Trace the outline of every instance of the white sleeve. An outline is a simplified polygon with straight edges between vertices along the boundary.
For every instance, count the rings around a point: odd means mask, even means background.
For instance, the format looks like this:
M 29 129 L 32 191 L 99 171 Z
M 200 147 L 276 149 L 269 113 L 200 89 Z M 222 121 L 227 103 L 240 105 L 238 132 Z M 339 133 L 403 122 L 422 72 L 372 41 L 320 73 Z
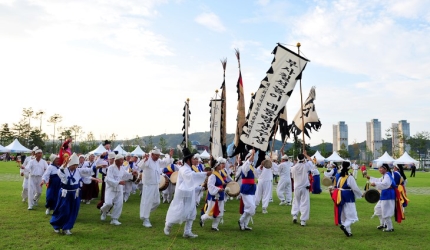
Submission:
M 105 182 L 108 184 L 113 187 L 117 187 L 119 185 L 119 181 L 116 181 L 113 177 L 112 179 L 113 173 L 112 168 L 111 166 L 117 167 L 115 165 L 111 165 L 108 169 L 107 172 L 107 174 L 105 178 Z
M 138 165 L 138 167 L 142 170 L 143 170 L 149 167 L 149 159 L 147 160 L 141 160 Z
M 347 183 L 349 187 L 350 187 L 354 194 L 356 198 L 360 198 L 362 197 L 362 193 L 359 187 L 358 187 L 354 177 L 353 176 L 349 176 L 347 180 Z
M 375 183 L 375 187 L 380 190 L 388 189 L 391 185 L 391 178 L 390 178 L 387 176 L 384 178 L 379 179 L 370 177 L 372 178 L 370 180 Z
M 53 166 L 47 166 L 49 167 L 45 170 L 43 175 L 42 176 L 42 180 L 46 183 L 50 182 L 49 181 L 51 170 Z

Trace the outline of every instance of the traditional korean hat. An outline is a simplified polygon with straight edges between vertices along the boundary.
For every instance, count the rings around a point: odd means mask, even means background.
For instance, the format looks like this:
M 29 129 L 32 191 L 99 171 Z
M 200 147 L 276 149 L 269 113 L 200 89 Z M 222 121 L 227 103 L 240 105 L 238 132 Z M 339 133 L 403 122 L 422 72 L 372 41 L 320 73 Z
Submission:
M 43 153 L 41 149 L 38 149 L 34 151 L 36 155 L 38 153 Z
M 53 161 L 57 158 L 59 158 L 59 156 L 55 154 L 51 154 L 49 158 L 50 161 L 53 162 L 55 162 Z
M 284 155 L 280 158 L 283 160 L 289 160 L 289 159 L 288 155 Z
M 153 150 L 151 150 L 151 154 L 160 155 L 161 155 L 161 151 L 156 147 L 155 146 Z
M 109 152 L 108 155 L 108 159 L 115 159 L 116 155 L 114 152 Z
M 183 155 L 184 155 L 183 160 L 183 162 L 185 162 L 189 159 L 193 157 L 196 154 L 192 153 L 191 152 L 188 148 L 184 148 L 182 151 Z
M 79 159 L 77 155 L 75 154 L 77 153 L 73 153 L 71 157 L 70 156 L 70 160 L 67 166 L 69 167 L 73 165 L 78 165 L 79 163 Z
M 124 156 L 122 154 L 118 154 L 115 156 L 115 160 L 117 160 L 124 159 Z

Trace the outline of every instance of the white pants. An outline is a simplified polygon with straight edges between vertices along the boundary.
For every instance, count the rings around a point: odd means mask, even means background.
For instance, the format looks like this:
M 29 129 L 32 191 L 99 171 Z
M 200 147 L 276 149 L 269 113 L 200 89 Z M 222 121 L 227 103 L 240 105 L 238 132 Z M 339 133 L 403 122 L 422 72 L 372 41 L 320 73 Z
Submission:
M 219 200 L 218 202 L 219 210 L 220 211 L 219 215 L 215 218 L 214 217 L 209 215 L 209 214 L 211 210 L 215 204 L 215 201 L 210 200 L 208 203 L 207 209 L 205 215 L 204 213 L 201 217 L 202 220 L 206 220 L 210 219 L 213 220 L 212 224 L 212 228 L 218 228 L 219 223 L 223 217 L 224 210 L 224 206 L 225 202 L 223 199 L 223 201 Z
M 349 233 L 351 233 L 351 228 L 350 228 L 352 224 L 358 221 L 357 211 L 356 209 L 355 202 L 347 202 L 343 205 L 342 209 L 341 220 L 341 224 L 346 228 Z
M 261 200 L 263 209 L 266 209 L 268 206 L 270 198 L 271 200 L 272 186 L 272 182 L 270 181 L 259 181 L 257 185 L 255 196 L 255 202 L 256 208 L 259 204 Z
M 306 221 L 309 219 L 310 207 L 310 203 L 309 190 L 305 188 L 298 188 L 294 190 L 294 195 L 291 212 L 291 215 L 298 215 L 299 211 L 301 215 L 300 218 L 301 221 Z
M 124 186 L 124 191 L 123 195 L 124 201 L 127 201 L 130 196 L 130 194 L 132 190 L 132 186 L 133 182 L 129 181 L 126 181 L 125 185 Z
M 26 200 L 28 197 L 28 178 L 24 177 L 23 182 L 23 186 L 22 184 L 23 189 L 22 192 L 22 196 L 23 200 Z
M 142 188 L 142 193 L 140 207 L 140 217 L 142 220 L 145 219 L 149 219 L 150 213 L 151 212 L 155 210 L 160 204 L 160 199 L 159 186 L 158 184 L 155 184 L 151 185 L 143 185 Z
M 290 177 L 281 177 L 278 183 L 277 190 L 277 194 L 278 198 L 282 201 L 285 201 L 289 203 L 291 202 L 292 198 L 291 180 Z
M 33 207 L 34 205 L 34 201 L 38 201 L 40 197 L 42 192 L 42 188 L 40 185 L 40 184 L 42 180 L 42 176 L 32 176 L 30 175 L 28 182 L 28 205 L 29 207 Z
M 247 227 L 251 217 L 255 214 L 255 208 L 256 210 L 255 201 L 255 197 L 256 196 L 252 195 L 241 194 L 241 198 L 244 204 L 244 211 L 241 217 L 240 218 L 240 222 L 242 223 Z
M 395 206 L 395 200 L 379 200 L 374 209 L 374 215 L 378 216 L 378 217 L 380 221 L 380 225 L 386 225 L 388 230 L 393 228 L 392 220 L 390 218 L 394 216 Z
M 358 170 L 354 169 L 353 172 L 353 176 L 356 180 L 357 178 L 357 174 Z
M 114 219 L 118 220 L 122 212 L 123 202 L 123 192 L 119 191 L 110 191 L 106 190 L 105 193 L 105 197 L 103 206 L 99 209 L 103 212 L 106 213 L 112 208 L 113 205 L 113 208 L 111 212 L 111 217 L 114 221 Z
M 169 183 L 169 185 L 166 189 L 162 191 L 163 201 L 165 201 L 170 202 L 173 198 L 173 196 L 175 189 L 176 186 L 171 183 Z

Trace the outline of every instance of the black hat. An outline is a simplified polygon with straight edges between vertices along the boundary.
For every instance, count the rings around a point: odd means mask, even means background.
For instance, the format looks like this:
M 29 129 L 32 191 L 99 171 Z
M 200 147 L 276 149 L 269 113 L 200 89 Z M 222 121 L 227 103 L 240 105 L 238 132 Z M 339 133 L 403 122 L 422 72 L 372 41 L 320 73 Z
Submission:
M 103 142 L 103 146 L 108 145 L 106 144 L 110 144 L 112 143 L 108 140 L 106 140 Z
M 191 151 L 187 148 L 185 148 L 182 150 L 183 156 L 184 154 L 183 161 L 184 163 L 189 159 L 193 157 L 196 154 L 189 152 Z

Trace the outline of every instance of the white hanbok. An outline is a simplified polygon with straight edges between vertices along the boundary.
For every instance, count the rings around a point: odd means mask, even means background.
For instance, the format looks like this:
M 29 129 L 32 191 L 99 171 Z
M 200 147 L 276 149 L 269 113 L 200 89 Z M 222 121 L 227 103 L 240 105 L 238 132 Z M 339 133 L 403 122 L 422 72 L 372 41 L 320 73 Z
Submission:
M 277 187 L 277 195 L 281 202 L 291 203 L 292 199 L 291 179 L 291 175 L 290 171 L 293 164 L 289 161 L 285 161 L 278 165 L 279 177 L 279 181 Z
M 308 174 L 309 170 L 310 171 L 315 167 L 311 161 L 307 161 L 306 163 L 302 163 L 298 162 L 291 168 L 291 174 L 294 181 L 294 195 L 292 207 L 291 211 L 291 215 L 296 216 L 300 213 L 300 220 L 305 222 L 309 219 L 310 209 L 310 203 L 309 190 L 310 184 Z

